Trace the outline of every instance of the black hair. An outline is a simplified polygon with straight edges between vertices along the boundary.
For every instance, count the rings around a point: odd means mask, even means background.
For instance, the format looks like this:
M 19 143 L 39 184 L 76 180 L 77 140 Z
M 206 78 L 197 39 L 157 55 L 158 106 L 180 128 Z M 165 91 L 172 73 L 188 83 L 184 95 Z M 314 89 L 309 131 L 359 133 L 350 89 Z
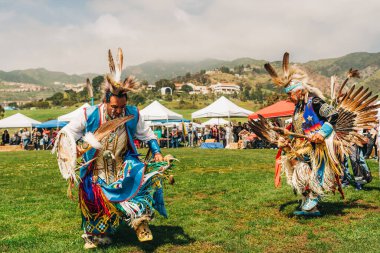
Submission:
M 107 91 L 105 95 L 105 102 L 107 103 L 111 102 L 110 101 L 111 96 L 115 96 L 119 98 L 126 97 L 124 98 L 128 99 L 127 93 L 118 93 L 117 95 L 109 91 Z

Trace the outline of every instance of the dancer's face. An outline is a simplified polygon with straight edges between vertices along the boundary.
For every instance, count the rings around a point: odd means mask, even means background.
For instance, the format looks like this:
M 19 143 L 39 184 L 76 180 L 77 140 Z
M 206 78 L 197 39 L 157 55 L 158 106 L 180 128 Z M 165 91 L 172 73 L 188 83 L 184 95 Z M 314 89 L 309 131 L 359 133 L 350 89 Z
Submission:
M 126 97 L 124 96 L 122 97 L 112 96 L 110 97 L 110 101 L 111 102 L 107 103 L 107 112 L 109 116 L 113 119 L 124 116 L 125 113 L 124 113 L 127 101 Z

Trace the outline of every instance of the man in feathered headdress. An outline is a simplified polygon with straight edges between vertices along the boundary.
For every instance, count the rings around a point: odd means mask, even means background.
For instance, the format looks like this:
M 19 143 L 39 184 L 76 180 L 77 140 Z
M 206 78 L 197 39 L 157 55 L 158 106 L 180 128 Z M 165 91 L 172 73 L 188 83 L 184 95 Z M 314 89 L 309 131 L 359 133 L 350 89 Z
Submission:
M 153 239 L 148 224 L 155 210 L 165 217 L 167 216 L 163 198 L 162 180 L 171 162 L 164 161 L 156 137 L 151 129 L 145 125 L 136 107 L 127 105 L 128 93 L 136 88 L 136 83 L 132 76 L 121 81 L 123 54 L 119 48 L 116 67 L 110 50 L 109 55 L 110 74 L 106 75 L 103 87 L 103 103 L 98 105 L 85 108 L 82 114 L 62 129 L 57 140 L 55 148 L 57 151 L 59 167 L 64 178 L 69 179 L 71 183 L 78 182 L 75 172 L 76 158 L 83 155 L 84 164 L 80 166 L 79 195 L 79 202 L 82 215 L 82 226 L 85 232 L 82 236 L 85 242 L 85 248 L 87 249 L 110 243 L 109 235 L 115 230 L 121 221 L 125 221 L 134 228 L 140 241 L 148 241 Z M 147 143 L 156 163 L 145 164 L 139 160 L 133 137 Z
M 295 215 L 314 216 L 320 216 L 317 206 L 321 198 L 327 193 L 338 189 L 343 194 L 341 189 L 340 178 L 342 171 L 342 162 L 344 155 L 349 153 L 352 143 L 363 144 L 364 140 L 357 132 L 357 128 L 369 128 L 377 122 L 373 116 L 376 106 L 372 105 L 376 98 L 371 98 L 368 89 L 363 91 L 362 87 L 354 92 L 354 87 L 345 94 L 338 94 L 337 100 L 331 105 L 325 102 L 323 94 L 316 88 L 307 83 L 307 75 L 300 69 L 296 67 L 289 68 L 289 54 L 285 53 L 283 59 L 283 75 L 279 76 L 269 63 L 265 64 L 265 68 L 271 76 L 274 83 L 284 88 L 290 99 L 296 105 L 291 124 L 286 130 L 274 126 L 261 117 L 259 121 L 251 121 L 250 124 L 253 131 L 261 138 L 277 144 L 280 148 L 276 161 L 276 168 L 275 185 L 279 186 L 281 168 L 285 170 L 287 181 L 297 193 L 303 194 L 301 210 L 294 212 Z M 358 72 L 350 70 L 349 74 L 342 87 L 346 84 L 349 78 L 358 76 Z

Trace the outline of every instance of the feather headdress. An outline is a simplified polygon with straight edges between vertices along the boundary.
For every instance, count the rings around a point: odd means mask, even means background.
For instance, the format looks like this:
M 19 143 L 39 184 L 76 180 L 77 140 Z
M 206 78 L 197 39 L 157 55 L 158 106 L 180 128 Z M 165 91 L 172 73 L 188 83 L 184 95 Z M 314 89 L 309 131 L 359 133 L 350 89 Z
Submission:
M 308 79 L 307 75 L 304 71 L 299 68 L 295 66 L 289 66 L 289 53 L 286 51 L 283 57 L 282 68 L 282 76 L 279 76 L 275 69 L 271 65 L 270 63 L 265 63 L 264 67 L 267 71 L 271 77 L 274 83 L 279 86 L 285 88 L 286 93 L 300 89 L 305 89 L 315 94 L 319 97 L 324 98 L 324 97 L 321 91 L 307 83 Z
M 134 76 L 129 76 L 122 81 L 121 80 L 121 76 L 123 65 L 123 51 L 119 47 L 116 61 L 116 65 L 115 63 L 110 49 L 108 52 L 108 57 L 110 72 L 109 74 L 106 74 L 104 83 L 103 88 L 103 93 L 106 94 L 110 92 L 114 95 L 119 96 L 131 91 L 135 91 L 138 87 L 138 83 Z

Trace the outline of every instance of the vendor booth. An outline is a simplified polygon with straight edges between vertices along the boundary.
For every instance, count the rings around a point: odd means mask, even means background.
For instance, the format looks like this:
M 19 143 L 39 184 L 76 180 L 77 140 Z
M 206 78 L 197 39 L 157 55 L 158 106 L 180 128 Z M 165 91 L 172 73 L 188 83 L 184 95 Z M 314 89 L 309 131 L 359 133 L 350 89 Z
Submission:
M 33 124 L 38 124 L 42 123 L 38 121 L 28 117 L 20 113 L 18 113 L 3 119 L 1 120 L 0 121 L 0 128 L 24 128 L 24 127 L 28 128 L 32 128 Z
M 62 128 L 69 123 L 65 121 L 51 120 L 50 120 L 39 124 L 34 125 L 33 127 L 42 129 L 46 128 L 47 129 L 53 128 L 57 128 L 61 129 Z
M 174 112 L 164 106 L 156 100 L 140 111 L 140 114 L 144 121 L 149 121 L 150 126 L 154 126 L 171 125 L 175 124 L 175 121 L 180 122 L 184 121 L 183 120 L 183 116 L 180 114 Z M 166 141 L 168 148 L 169 146 L 169 138 L 163 138 L 159 138 L 159 142 Z M 167 137 L 169 136 L 169 131 L 167 127 Z
M 248 118 L 254 120 L 254 119 L 258 119 L 260 113 L 264 118 L 268 118 L 287 117 L 292 116 L 295 108 L 295 106 L 292 102 L 284 101 L 280 101 L 267 107 L 261 109 L 252 114 L 249 115 Z
M 217 118 L 211 122 L 218 122 L 215 120 L 219 120 L 219 122 L 224 119 L 220 118 L 227 118 L 229 119 L 233 117 L 249 117 L 247 116 L 253 113 L 253 112 L 238 106 L 228 99 L 226 97 L 222 96 L 214 102 L 208 106 L 202 109 L 192 113 L 192 119 L 199 118 Z M 201 148 L 224 148 L 222 143 L 217 144 L 204 142 L 206 143 L 202 143 Z M 201 124 L 205 126 L 205 123 Z
M 62 122 L 68 122 L 74 119 L 78 119 L 79 116 L 82 112 L 83 114 L 83 108 L 90 107 L 90 104 L 86 103 L 80 107 L 73 111 L 69 113 L 58 117 L 58 121 Z

